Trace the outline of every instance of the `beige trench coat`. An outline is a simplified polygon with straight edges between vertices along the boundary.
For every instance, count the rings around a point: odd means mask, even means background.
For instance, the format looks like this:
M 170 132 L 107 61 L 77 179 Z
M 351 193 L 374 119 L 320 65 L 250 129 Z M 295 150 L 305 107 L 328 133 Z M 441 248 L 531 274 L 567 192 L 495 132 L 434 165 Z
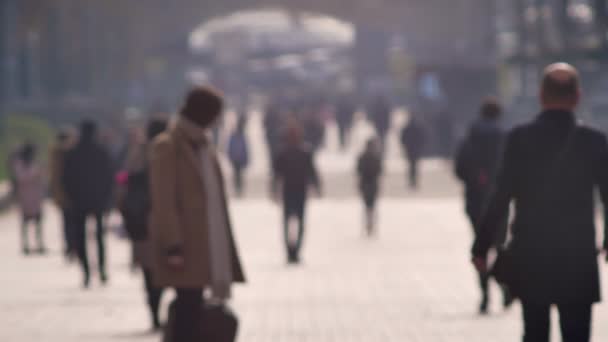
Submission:
M 206 196 L 201 173 L 201 165 L 193 146 L 178 128 L 174 128 L 157 138 L 150 151 L 150 178 L 152 207 L 150 222 L 150 235 L 152 247 L 152 267 L 155 283 L 160 286 L 191 288 L 206 287 L 211 285 L 209 237 Z M 244 282 L 245 278 L 238 255 L 230 223 L 227 205 L 224 205 L 226 218 L 229 228 L 229 236 L 232 259 L 233 281 Z M 178 270 L 168 267 L 167 262 L 168 251 L 175 246 L 180 246 L 185 260 L 185 268 Z M 222 198 L 217 199 L 226 202 L 226 192 L 222 181 Z M 214 155 L 215 166 L 221 175 L 219 163 Z

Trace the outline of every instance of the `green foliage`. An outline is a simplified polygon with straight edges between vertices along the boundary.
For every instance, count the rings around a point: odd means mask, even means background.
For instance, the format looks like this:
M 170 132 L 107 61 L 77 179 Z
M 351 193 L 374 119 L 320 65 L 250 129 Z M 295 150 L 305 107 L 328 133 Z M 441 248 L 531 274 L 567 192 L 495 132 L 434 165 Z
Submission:
M 7 175 L 6 162 L 9 154 L 25 142 L 32 142 L 38 147 L 39 157 L 44 161 L 46 161 L 50 144 L 51 144 L 54 138 L 54 130 L 47 121 L 35 116 L 24 114 L 11 114 L 3 118 L 0 122 L 0 180 L 5 179 Z

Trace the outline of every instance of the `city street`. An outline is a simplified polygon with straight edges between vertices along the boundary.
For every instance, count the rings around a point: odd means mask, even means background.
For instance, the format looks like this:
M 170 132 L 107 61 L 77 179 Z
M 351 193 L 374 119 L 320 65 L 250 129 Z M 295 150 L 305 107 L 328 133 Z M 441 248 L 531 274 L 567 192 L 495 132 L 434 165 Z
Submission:
M 335 130 L 329 130 L 327 149 L 318 157 L 326 185 L 326 197 L 312 201 L 309 208 L 308 227 L 302 266 L 287 266 L 282 245 L 280 209 L 267 198 L 268 177 L 263 169 L 265 164 L 258 119 L 254 118 L 250 127 L 256 159 L 249 173 L 250 194 L 244 199 L 232 199 L 231 204 L 237 239 L 249 282 L 235 289 L 233 307 L 241 319 L 240 342 L 359 342 L 519 341 L 521 332 L 520 309 L 516 304 L 508 313 L 501 310 L 498 289 L 493 287 L 492 315 L 481 318 L 476 315 L 479 297 L 474 271 L 469 263 L 471 230 L 462 212 L 459 187 L 451 176 L 449 162 L 428 159 L 423 165 L 422 191 L 416 193 L 406 190 L 401 157 L 393 134 L 387 153 L 384 199 L 380 202 L 380 226 L 377 238 L 368 239 L 363 234 L 361 205 L 355 195 L 353 169 L 355 155 L 369 130 L 361 121 L 355 130 L 356 145 L 346 153 L 340 153 L 335 146 Z M 66 342 L 159 341 L 161 336 L 148 333 L 149 324 L 140 274 L 130 272 L 129 244 L 111 231 L 108 235 L 111 281 L 103 288 L 95 277 L 91 290 L 82 291 L 80 272 L 75 264 L 67 264 L 61 255 L 60 231 L 57 213 L 50 204 L 46 211 L 46 235 L 52 253 L 45 257 L 19 255 L 18 213 L 12 211 L 0 217 L 0 254 L 3 290 L 0 294 L 0 342 Z M 595 341 L 608 340 L 608 306 L 597 306 L 594 330 Z M 174 294 L 168 293 L 164 300 L 164 309 Z M 89 252 L 94 255 L 94 243 Z
M 461 212 L 458 197 L 426 198 L 422 196 L 404 199 L 389 198 L 380 203 L 380 236 L 370 240 L 362 235 L 360 204 L 354 199 L 331 198 L 314 201 L 310 208 L 309 223 L 303 266 L 287 267 L 281 244 L 279 211 L 271 202 L 261 199 L 232 200 L 232 211 L 241 252 L 250 282 L 236 289 L 233 305 L 242 322 L 239 340 L 247 342 L 290 341 L 328 342 L 333 341 L 425 341 L 518 341 L 520 332 L 519 309 L 517 305 L 508 313 L 501 312 L 498 295 L 494 297 L 491 317 L 476 317 L 478 295 L 473 271 L 469 263 L 470 230 Z M 111 283 L 103 288 L 96 280 L 89 291 L 80 290 L 80 276 L 76 265 L 67 265 L 60 254 L 60 235 L 56 212 L 48 207 L 46 233 L 52 253 L 46 257 L 21 257 L 18 246 L 18 217 L 14 211 L 0 219 L 0 250 L 3 268 L 2 277 L 3 290 L 0 294 L 0 319 L 3 323 L 0 338 L 2 342 L 158 341 L 160 337 L 146 333 L 149 326 L 140 275 L 130 273 L 128 244 L 113 234 L 109 236 Z M 608 329 L 604 323 L 608 318 L 608 306 L 597 308 L 595 342 L 608 339 Z M 167 294 L 165 303 L 174 295 Z

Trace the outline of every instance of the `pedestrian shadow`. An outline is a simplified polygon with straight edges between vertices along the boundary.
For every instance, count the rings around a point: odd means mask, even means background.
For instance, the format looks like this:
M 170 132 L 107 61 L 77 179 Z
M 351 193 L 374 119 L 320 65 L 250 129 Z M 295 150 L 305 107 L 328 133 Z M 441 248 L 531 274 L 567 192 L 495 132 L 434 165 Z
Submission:
M 109 336 L 111 339 L 122 340 L 149 340 L 154 337 L 159 337 L 163 334 L 160 332 L 147 330 L 147 331 L 126 332 L 116 333 Z
M 498 311 L 483 315 L 475 312 L 460 312 L 442 313 L 431 315 L 435 318 L 441 321 L 446 322 L 472 321 L 489 320 L 500 320 L 505 318 L 509 316 L 510 311 Z

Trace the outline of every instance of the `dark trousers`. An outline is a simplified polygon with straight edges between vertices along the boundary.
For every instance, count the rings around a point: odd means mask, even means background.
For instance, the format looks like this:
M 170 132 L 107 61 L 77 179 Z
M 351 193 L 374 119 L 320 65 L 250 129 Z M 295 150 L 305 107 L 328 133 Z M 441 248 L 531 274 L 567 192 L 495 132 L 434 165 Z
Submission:
M 161 287 L 156 287 L 154 284 L 151 271 L 148 269 L 143 269 L 144 281 L 148 305 L 153 323 L 155 329 L 160 327 L 159 313 L 159 309 L 163 292 L 165 290 Z
M 175 313 L 175 336 L 174 342 L 198 342 L 202 340 L 201 331 L 202 320 L 203 296 L 203 289 L 199 288 L 191 288 L 187 289 L 183 288 L 176 288 Z
M 73 217 L 73 212 L 69 209 L 62 209 L 62 213 L 64 241 L 64 248 L 66 255 L 76 251 L 74 240 Z
M 415 189 L 418 188 L 419 182 L 418 184 L 419 172 L 419 159 L 417 158 L 409 158 L 408 161 L 408 177 L 409 185 L 411 189 Z
M 22 247 L 25 252 L 29 252 L 30 247 L 29 240 L 29 224 L 33 223 L 35 227 L 36 238 L 39 250 L 43 251 L 45 247 L 44 244 L 43 232 L 42 223 L 42 217 L 43 216 L 39 215 L 34 217 L 23 217 L 22 222 L 21 229 L 22 243 Z
M 478 225 L 478 219 L 483 211 L 483 206 L 481 205 L 481 201 L 475 201 L 473 202 L 469 201 L 468 203 L 466 212 L 474 231 L 475 236 L 477 236 L 479 230 Z M 488 304 L 489 296 L 489 282 L 492 277 L 490 272 L 481 272 L 477 271 L 479 284 L 482 294 L 482 303 Z M 506 239 L 507 229 L 507 223 L 505 219 L 504 227 L 500 232 L 495 239 L 494 246 L 497 249 L 503 245 Z M 505 303 L 511 300 L 510 295 L 507 288 L 501 286 Z
M 586 342 L 590 341 L 591 330 L 592 304 L 582 304 L 577 304 L 557 305 L 560 316 L 560 324 L 563 342 Z M 550 310 L 551 306 L 548 304 L 540 304 L 528 302 L 523 302 L 524 330 L 523 342 L 549 342 L 550 338 Z
M 73 222 L 74 226 L 74 245 L 86 280 L 88 280 L 90 276 L 90 269 L 87 250 L 87 232 L 86 225 L 87 217 L 90 215 L 94 216 L 96 221 L 96 235 L 99 271 L 102 279 L 106 277 L 105 243 L 104 240 L 105 231 L 103 221 L 103 213 L 91 213 L 84 211 L 76 210 L 74 214 Z
M 243 167 L 239 166 L 233 165 L 233 171 L 234 183 L 235 189 L 237 196 L 241 197 L 243 195 L 244 191 L 244 179 L 243 175 L 244 171 Z
M 286 249 L 289 256 L 297 258 L 299 256 L 303 243 L 305 228 L 305 210 L 306 200 L 305 196 L 284 196 L 284 236 Z M 292 219 L 296 219 L 297 223 L 297 236 L 295 242 L 291 238 L 290 223 Z

